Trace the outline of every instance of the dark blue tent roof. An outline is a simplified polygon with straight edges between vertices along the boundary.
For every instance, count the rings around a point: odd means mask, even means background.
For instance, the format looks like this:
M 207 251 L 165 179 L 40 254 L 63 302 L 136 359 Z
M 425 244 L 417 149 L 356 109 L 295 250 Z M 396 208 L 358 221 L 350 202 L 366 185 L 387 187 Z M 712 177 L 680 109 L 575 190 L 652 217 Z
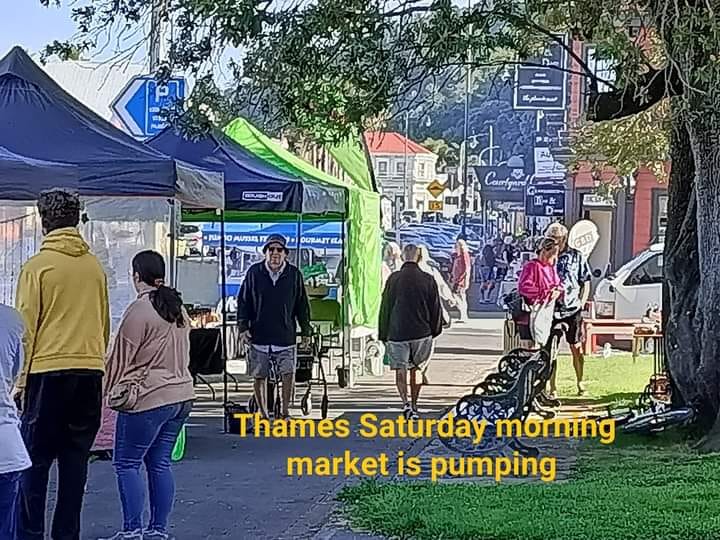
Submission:
M 73 165 L 39 160 L 16 154 L 1 146 L 0 147 L 0 184 L 3 190 L 0 195 L 0 199 L 20 201 L 33 201 L 36 197 L 35 188 L 40 191 L 59 186 L 66 186 L 76 184 L 79 178 L 77 167 Z M 37 182 L 33 185 L 17 180 L 29 177 L 31 175 L 37 176 Z
M 172 128 L 168 128 L 145 143 L 163 153 L 200 167 L 223 173 L 225 184 L 225 210 L 261 212 L 289 212 L 293 213 L 310 212 L 343 212 L 342 204 L 338 205 L 338 200 L 343 201 L 343 196 L 338 197 L 337 188 L 321 185 L 312 180 L 300 178 L 283 171 L 253 154 L 218 130 L 202 138 L 189 140 Z
M 19 47 L 15 48 L 0 61 L 0 144 L 13 153 L 32 159 L 73 165 L 77 167 L 77 175 L 65 176 L 60 172 L 53 178 L 52 168 L 42 169 L 42 176 L 34 169 L 28 169 L 24 175 L 0 178 L 0 199 L 5 199 L 20 183 L 25 185 L 27 194 L 36 195 L 48 185 L 71 188 L 86 196 L 136 196 L 181 197 L 184 191 L 199 192 L 197 182 L 219 182 L 217 176 L 204 177 L 196 171 L 185 180 L 178 177 L 182 175 L 173 159 L 149 148 L 137 141 L 91 111 L 66 92 L 54 81 Z M 184 183 L 193 184 L 189 189 Z

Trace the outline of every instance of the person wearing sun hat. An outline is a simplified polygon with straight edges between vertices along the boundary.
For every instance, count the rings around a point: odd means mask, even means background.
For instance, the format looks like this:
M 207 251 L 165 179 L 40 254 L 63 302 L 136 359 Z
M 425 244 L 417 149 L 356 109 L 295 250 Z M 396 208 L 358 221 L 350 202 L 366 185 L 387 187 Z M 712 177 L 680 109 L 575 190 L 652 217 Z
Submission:
M 299 269 L 288 261 L 289 252 L 286 238 L 278 233 L 268 237 L 263 246 L 264 260 L 250 267 L 238 295 L 238 327 L 243 341 L 249 344 L 248 371 L 254 380 L 254 394 L 261 416 L 268 418 L 266 390 L 271 361 L 275 362 L 282 382 L 282 418 L 289 418 L 289 409 L 296 366 L 296 339 L 298 325 L 304 340 L 311 336 L 310 315 L 310 306 L 302 274 Z

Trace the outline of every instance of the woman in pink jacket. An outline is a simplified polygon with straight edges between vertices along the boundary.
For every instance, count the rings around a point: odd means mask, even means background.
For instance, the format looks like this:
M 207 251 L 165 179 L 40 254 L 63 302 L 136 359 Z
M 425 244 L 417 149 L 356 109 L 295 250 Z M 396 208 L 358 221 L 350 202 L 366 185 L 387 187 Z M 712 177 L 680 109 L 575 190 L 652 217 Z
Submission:
M 468 245 L 464 239 L 458 239 L 455 248 L 455 252 L 452 259 L 451 280 L 451 288 L 455 298 L 455 302 L 460 314 L 458 322 L 462 323 L 467 322 L 468 316 L 467 291 L 470 286 L 470 280 L 472 268 L 472 261 Z
M 557 259 L 559 254 L 559 246 L 555 240 L 550 238 L 543 238 L 537 252 L 537 258 L 526 263 L 521 272 L 518 283 L 518 292 L 530 306 L 556 300 L 562 294 L 561 281 L 556 268 Z M 522 348 L 532 348 L 536 345 L 541 346 L 545 344 L 535 344 L 530 326 L 529 313 L 525 314 L 515 321 Z

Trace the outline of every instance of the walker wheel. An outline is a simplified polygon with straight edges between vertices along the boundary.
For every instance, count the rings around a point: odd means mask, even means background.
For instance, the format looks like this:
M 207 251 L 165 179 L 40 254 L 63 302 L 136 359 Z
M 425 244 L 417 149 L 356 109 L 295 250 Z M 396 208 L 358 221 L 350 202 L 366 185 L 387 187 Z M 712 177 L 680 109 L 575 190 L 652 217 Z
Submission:
M 305 416 L 309 415 L 310 411 L 309 406 L 308 408 L 309 401 L 307 392 L 302 398 L 301 400 L 300 407 L 303 415 Z
M 329 402 L 329 400 L 327 394 L 324 394 L 321 403 L 321 415 L 322 419 L 326 419 L 328 414 Z

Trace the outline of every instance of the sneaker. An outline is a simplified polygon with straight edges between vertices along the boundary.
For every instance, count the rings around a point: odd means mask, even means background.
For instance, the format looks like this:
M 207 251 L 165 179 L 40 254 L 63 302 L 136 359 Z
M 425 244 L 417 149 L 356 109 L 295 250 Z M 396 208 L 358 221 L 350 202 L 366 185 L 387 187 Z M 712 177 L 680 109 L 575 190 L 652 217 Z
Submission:
M 406 419 L 410 419 L 413 412 L 413 410 L 410 404 L 409 403 L 404 406 L 403 411 L 403 417 Z
M 419 415 L 416 409 L 411 409 L 408 417 L 406 417 L 410 420 L 419 420 Z
M 134 531 L 121 531 L 110 537 L 100 538 L 97 540 L 144 540 L 143 530 L 138 529 Z
M 586 387 L 584 383 L 578 383 L 578 396 L 585 396 L 587 395 L 587 391 Z
M 169 534 L 161 531 L 153 530 L 143 530 L 143 537 L 142 535 L 143 540 L 169 540 L 170 537 Z

